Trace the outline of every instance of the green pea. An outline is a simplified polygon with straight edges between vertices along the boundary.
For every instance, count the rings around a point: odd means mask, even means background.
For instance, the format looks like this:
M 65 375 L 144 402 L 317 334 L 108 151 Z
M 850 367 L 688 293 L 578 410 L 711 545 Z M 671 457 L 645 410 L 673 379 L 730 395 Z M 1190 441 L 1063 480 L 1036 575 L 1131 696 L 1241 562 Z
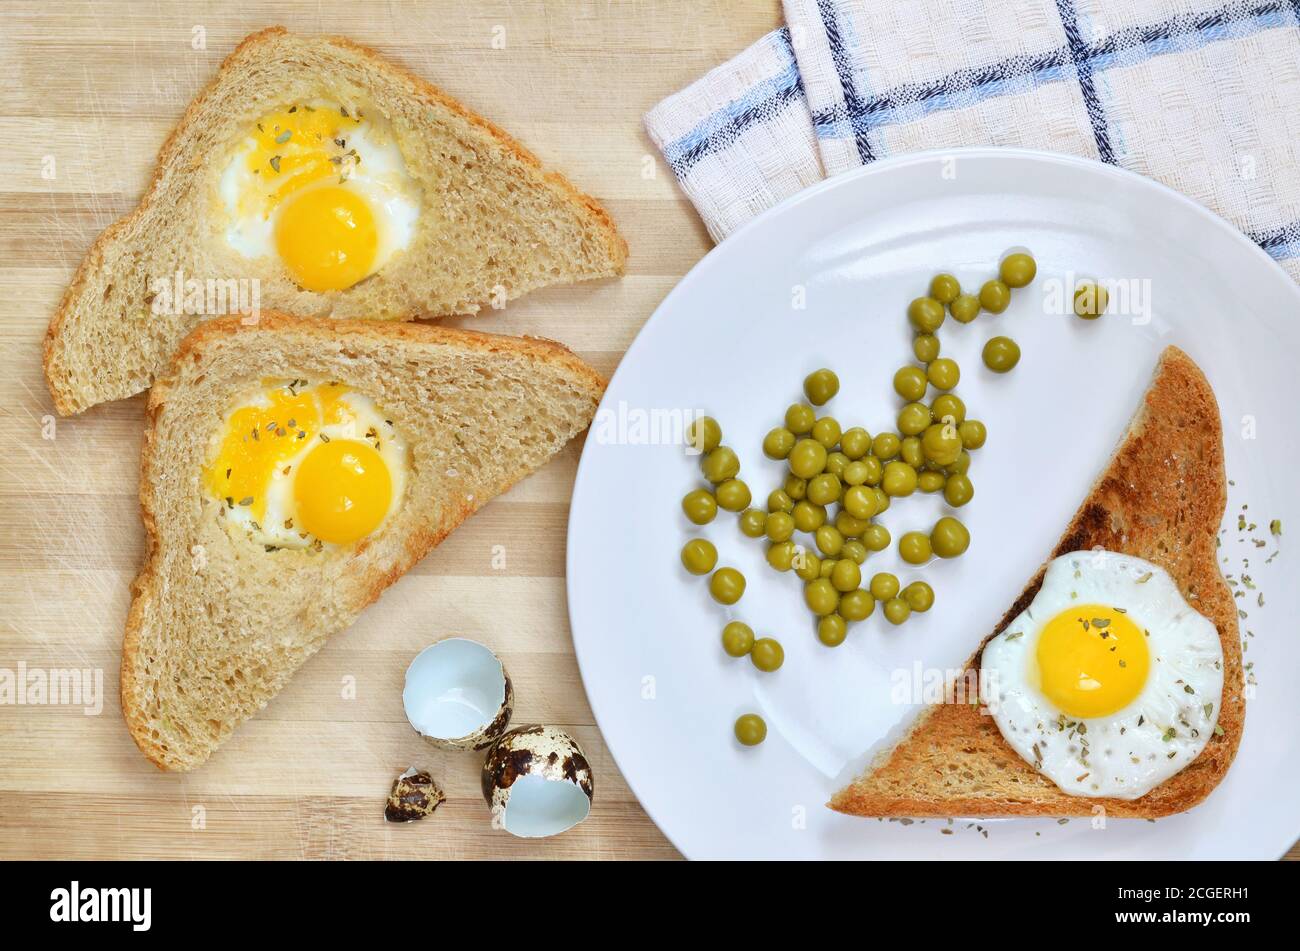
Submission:
M 924 396 L 928 387 L 926 371 L 919 367 L 913 366 L 904 366 L 895 373 L 893 380 L 894 389 L 902 398 L 911 402 L 921 400 Z
M 797 436 L 806 434 L 810 432 L 816 420 L 815 410 L 807 404 L 801 403 L 795 403 L 788 408 L 784 418 L 785 428 Z
M 746 537 L 757 538 L 765 535 L 767 514 L 758 508 L 748 508 L 741 515 L 739 521 L 741 531 Z
M 987 434 L 985 425 L 977 420 L 967 420 L 960 422 L 958 429 L 959 435 L 966 450 L 977 450 L 985 444 Z
M 782 490 L 793 501 L 801 500 L 806 497 L 807 480 L 791 474 L 786 477 L 783 483 Z
M 943 471 L 947 474 L 964 474 L 968 471 L 970 463 L 970 457 L 969 453 L 963 450 L 952 464 L 943 467 Z
M 795 554 L 792 563 L 796 575 L 804 581 L 811 581 L 821 577 L 821 570 L 822 560 L 815 554 L 805 549 L 801 546 L 796 546 Z
M 860 537 L 870 523 L 868 520 L 855 517 L 848 511 L 842 508 L 835 518 L 834 527 L 847 539 L 855 539 Z M 849 544 L 846 540 L 845 545 Z
M 830 578 L 832 584 L 836 590 L 843 594 L 858 588 L 861 581 L 861 571 L 857 563 L 848 558 L 841 558 L 836 562 Z
M 969 323 L 976 319 L 980 311 L 980 300 L 972 294 L 962 293 L 950 304 L 950 311 L 954 319 L 963 324 Z
M 1033 257 L 1025 253 L 1013 253 L 1004 258 L 1001 262 L 999 270 L 999 276 L 1002 282 L 1011 288 L 1022 288 L 1028 285 L 1036 275 L 1036 263 Z
M 809 482 L 807 496 L 809 501 L 819 505 L 829 505 L 839 500 L 841 493 L 841 484 L 839 479 L 832 474 L 826 472 L 812 478 Z
M 751 492 L 746 483 L 741 480 L 733 478 L 722 483 L 715 490 L 717 504 L 725 510 L 733 512 L 739 512 L 745 509 L 752 500 Z
M 843 594 L 840 599 L 838 613 L 848 621 L 860 621 L 865 619 L 873 613 L 875 605 L 875 598 L 866 590 L 860 589 Z
M 762 448 L 765 455 L 770 458 L 780 460 L 787 458 L 796 441 L 795 434 L 785 427 L 776 427 L 769 431 L 763 441 Z
M 710 593 L 715 600 L 726 605 L 734 604 L 742 597 L 747 583 L 742 573 L 735 568 L 725 567 L 716 570 L 710 578 L 709 587 Z
M 847 622 L 843 617 L 837 614 L 830 614 L 820 618 L 818 625 L 818 640 L 827 647 L 837 647 L 845 640 L 847 633 Z
M 705 489 L 696 489 L 686 494 L 681 503 L 683 512 L 692 523 L 699 525 L 703 525 L 712 521 L 716 515 L 718 506 L 715 497 Z
M 811 533 L 825 523 L 827 515 L 825 506 L 807 500 L 803 500 L 796 503 L 792 511 L 794 526 L 799 532 Z
M 933 423 L 926 430 L 922 437 L 922 448 L 925 458 L 936 465 L 945 466 L 956 461 L 962 450 L 962 443 L 957 426 L 945 423 Z
M 999 314 L 1006 310 L 1010 302 L 1010 288 L 1003 281 L 995 279 L 986 282 L 981 288 L 979 294 L 979 302 L 982 308 L 994 314 Z
M 951 304 L 961 292 L 960 283 L 953 275 L 946 273 L 940 273 L 933 278 L 930 284 L 930 296 L 944 305 Z
M 792 515 L 783 511 L 771 512 L 767 517 L 765 532 L 770 541 L 777 542 L 783 542 L 790 539 L 795 528 L 795 523 Z
M 909 618 L 912 610 L 909 604 L 901 598 L 891 598 L 885 602 L 883 609 L 884 615 L 891 624 L 900 625 Z
M 860 539 L 868 551 L 875 552 L 883 551 L 889 547 L 891 540 L 890 533 L 886 527 L 878 523 L 873 523 L 863 533 Z
M 942 324 L 945 317 L 944 306 L 936 299 L 929 297 L 922 297 L 913 300 L 908 307 L 908 318 L 912 326 L 919 332 L 933 334 Z
M 912 466 L 900 461 L 894 461 L 886 464 L 882 484 L 885 494 L 892 497 L 904 497 L 910 495 L 915 491 L 917 483 L 917 472 Z
M 960 507 L 966 504 L 973 498 L 974 492 L 973 484 L 966 474 L 954 474 L 947 477 L 944 487 L 944 497 L 946 502 L 953 507 Z
M 969 530 L 958 520 L 948 515 L 938 520 L 932 530 L 930 538 L 934 554 L 942 558 L 951 558 L 958 557 L 967 550 L 970 542 Z
M 837 560 L 832 558 L 828 558 L 821 561 L 818 577 L 829 580 L 834 570 Z
M 804 381 L 804 391 L 809 401 L 816 406 L 822 406 L 838 393 L 840 384 L 837 375 L 829 369 L 824 368 L 811 373 Z
M 954 360 L 941 357 L 930 363 L 926 371 L 926 375 L 930 384 L 941 390 L 950 390 L 956 387 L 960 378 L 960 368 Z
M 848 464 L 844 469 L 841 477 L 843 482 L 849 486 L 863 486 L 866 482 L 870 471 L 867 463 L 859 459 Z
M 925 564 L 932 556 L 932 550 L 929 537 L 920 531 L 913 531 L 902 534 L 899 543 L 899 552 L 902 559 L 909 564 L 916 565 Z
M 878 485 L 883 477 L 883 463 L 879 457 L 871 456 L 862 460 L 863 464 L 867 467 L 867 472 L 864 484 L 870 486 L 874 486 Z
M 918 402 L 911 402 L 904 405 L 900 410 L 896 420 L 899 432 L 906 436 L 914 436 L 924 431 L 931 421 L 931 411 L 925 404 Z
M 873 490 L 877 497 L 878 508 L 877 515 L 889 509 L 891 502 L 891 496 L 888 495 L 881 486 L 872 486 Z
M 832 417 L 827 416 L 817 420 L 812 430 L 812 437 L 828 451 L 832 449 L 839 443 L 841 436 L 841 428 L 839 423 Z
M 913 349 L 916 359 L 923 363 L 929 363 L 938 357 L 940 350 L 939 338 L 932 334 L 918 334 L 913 341 Z
M 846 490 L 843 497 L 843 507 L 851 516 L 857 519 L 869 519 L 876 514 L 877 508 L 875 494 L 863 485 L 855 485 Z
M 773 672 L 782 666 L 784 659 L 784 652 L 780 642 L 770 637 L 756 640 L 750 653 L 751 661 L 756 668 L 764 672 Z
M 1077 287 L 1073 296 L 1073 308 L 1076 315 L 1083 319 L 1094 320 L 1101 316 L 1107 308 L 1109 296 L 1108 291 L 1105 287 L 1094 282 L 1082 282 Z
M 737 719 L 734 726 L 734 735 L 741 744 L 747 746 L 756 746 L 763 742 L 767 734 L 767 728 L 763 719 L 755 714 L 745 714 Z
M 1014 340 L 1005 336 L 995 336 L 985 343 L 982 354 L 985 365 L 991 370 L 998 373 L 1006 373 L 1016 366 L 1020 358 L 1020 349 Z
M 722 632 L 722 642 L 724 650 L 730 657 L 742 657 L 750 653 L 755 643 L 754 632 L 749 626 L 739 621 L 732 621 L 725 625 Z
M 814 532 L 814 538 L 819 551 L 827 557 L 835 557 L 839 555 L 844 542 L 844 538 L 841 532 L 833 526 L 823 525 Z
M 782 489 L 778 489 L 769 494 L 767 501 L 767 507 L 769 512 L 783 512 L 788 513 L 792 512 L 794 503 L 793 499 Z
M 820 578 L 807 584 L 804 590 L 805 601 L 809 609 L 818 617 L 832 614 L 838 606 L 840 595 L 828 578 Z
M 843 432 L 840 441 L 841 450 L 849 460 L 858 460 L 867 454 L 871 445 L 871 438 L 867 430 L 861 427 L 854 427 Z
M 883 463 L 897 456 L 900 448 L 900 437 L 893 433 L 883 432 L 876 435 L 872 444 L 873 455 Z
M 688 427 L 687 434 L 689 444 L 702 454 L 710 453 L 720 445 L 722 434 L 720 426 L 714 417 L 702 416 L 697 419 Z
M 925 461 L 920 439 L 916 436 L 907 436 L 901 441 L 900 452 L 900 459 L 905 463 L 919 470 Z
M 703 456 L 701 462 L 701 469 L 706 479 L 716 485 L 734 477 L 738 474 L 740 467 L 739 459 L 733 450 L 725 446 L 720 446 Z
M 766 558 L 770 566 L 779 571 L 787 571 L 791 569 L 795 557 L 796 547 L 793 542 L 788 540 L 770 544 L 767 550 Z
M 857 538 L 846 540 L 841 549 L 841 557 L 852 560 L 855 564 L 859 565 L 863 564 L 868 556 L 868 551 L 863 543 Z
M 823 443 L 813 438 L 805 438 L 799 440 L 792 449 L 788 461 L 791 472 L 801 478 L 810 479 L 824 471 L 827 457 L 827 449 Z
M 873 576 L 870 581 L 869 588 L 872 597 L 879 601 L 886 601 L 895 597 L 898 593 L 900 586 L 898 578 L 891 573 L 881 572 Z
M 825 472 L 830 474 L 838 478 L 842 478 L 843 471 L 850 461 L 846 455 L 840 451 L 833 451 L 828 454 Z
M 902 597 L 908 604 L 913 611 L 921 613 L 929 610 L 934 602 L 934 592 L 930 585 L 923 581 L 918 580 L 911 583 L 902 590 Z
M 681 551 L 681 561 L 686 570 L 695 575 L 702 575 L 710 573 L 716 564 L 718 556 L 715 546 L 706 539 L 694 538 L 685 543 Z
M 962 423 L 966 415 L 966 408 L 964 403 L 957 395 L 950 393 L 946 393 L 934 399 L 930 408 L 934 422 L 943 422 L 958 425 Z
M 943 473 L 938 471 L 927 470 L 918 473 L 918 489 L 925 493 L 932 493 L 940 491 L 945 487 L 947 477 Z

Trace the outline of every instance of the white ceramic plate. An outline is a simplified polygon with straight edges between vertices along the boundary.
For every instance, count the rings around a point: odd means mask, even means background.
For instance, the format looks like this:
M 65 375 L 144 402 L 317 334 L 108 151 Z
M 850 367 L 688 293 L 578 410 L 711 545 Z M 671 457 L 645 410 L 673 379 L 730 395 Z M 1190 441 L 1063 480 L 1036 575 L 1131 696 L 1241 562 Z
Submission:
M 650 318 L 615 374 L 582 458 L 569 522 L 568 593 L 575 646 L 593 711 L 621 771 L 659 828 L 689 857 L 1278 857 L 1300 836 L 1300 693 L 1289 680 L 1300 668 L 1300 596 L 1286 552 L 1265 564 L 1280 542 L 1268 533 L 1270 519 L 1300 533 L 1296 412 L 1300 409 L 1300 290 L 1275 263 L 1226 223 L 1185 198 L 1141 177 L 1091 162 L 1027 151 L 970 150 L 902 157 L 823 183 L 763 215 L 701 260 Z M 1020 820 L 897 823 L 840 816 L 823 804 L 861 766 L 868 751 L 915 715 L 916 708 L 890 701 L 895 671 L 957 668 L 994 625 L 1048 553 L 1125 429 L 1162 347 L 1170 342 L 1188 351 L 1213 383 L 1223 416 L 1230 491 L 1222 550 L 1225 571 L 1240 576 L 1244 557 L 1258 589 L 1242 600 L 1254 677 L 1244 740 L 1231 772 L 1206 802 L 1189 813 L 1156 822 Z M 767 568 L 762 543 L 744 538 L 729 512 L 698 530 L 681 515 L 680 496 L 699 484 L 697 459 L 653 429 L 678 414 L 703 411 L 718 418 L 760 506 L 782 476 L 782 465 L 765 459 L 759 446 L 813 369 L 828 365 L 840 374 L 842 392 L 825 408 L 846 425 L 893 429 L 892 372 L 912 359 L 905 307 L 937 270 L 950 270 L 970 289 L 991 276 L 1000 257 L 1013 246 L 1030 249 L 1039 263 L 1038 279 L 1002 315 L 942 328 L 942 347 L 964 370 L 958 391 L 990 436 L 971 467 L 977 497 L 959 513 L 974 537 L 966 556 L 922 569 L 938 594 L 934 609 L 892 629 L 878 611 L 835 650 L 819 645 L 796 578 Z M 680 566 L 679 549 L 690 534 L 704 534 L 750 582 L 741 603 L 724 610 Z M 1050 311 L 1071 274 L 1129 280 L 1129 300 L 1097 323 Z M 783 641 L 784 668 L 768 676 L 721 651 L 718 632 L 734 616 Z M 933 524 L 940 501 L 919 495 L 896 502 L 880 519 L 894 535 Z M 979 348 L 995 333 L 1015 337 L 1024 355 L 1015 372 L 999 378 L 982 367 Z M 731 734 L 735 717 L 752 710 L 765 716 L 770 735 L 758 748 L 741 748 Z M 915 576 L 892 548 L 870 558 L 865 569 Z M 1241 505 L 1256 531 L 1237 532 Z

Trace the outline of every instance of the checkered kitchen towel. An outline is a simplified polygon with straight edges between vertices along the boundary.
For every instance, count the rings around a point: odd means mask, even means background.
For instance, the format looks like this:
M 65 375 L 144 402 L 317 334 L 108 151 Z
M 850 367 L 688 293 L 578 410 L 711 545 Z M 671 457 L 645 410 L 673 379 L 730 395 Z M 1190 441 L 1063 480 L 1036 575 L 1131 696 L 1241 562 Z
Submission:
M 896 154 L 930 148 L 982 145 L 1033 147 L 1081 155 L 1142 173 L 1181 191 L 1236 224 L 1300 281 L 1300 0 L 1218 3 L 1201 0 L 783 0 L 787 25 L 650 110 L 645 125 L 715 238 L 720 241 L 758 213 L 816 181 Z

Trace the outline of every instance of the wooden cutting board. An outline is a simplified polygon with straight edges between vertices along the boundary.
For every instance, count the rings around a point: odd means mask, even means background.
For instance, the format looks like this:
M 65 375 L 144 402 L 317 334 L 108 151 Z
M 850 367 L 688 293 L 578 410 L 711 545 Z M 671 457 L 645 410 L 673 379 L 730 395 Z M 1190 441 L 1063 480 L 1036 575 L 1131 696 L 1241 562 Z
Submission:
M 244 34 L 277 23 L 298 31 L 339 33 L 378 48 L 499 124 L 606 204 L 631 246 L 629 269 L 623 280 L 536 293 L 487 318 L 462 321 L 485 330 L 558 338 L 608 374 L 659 301 L 711 246 L 704 229 L 641 128 L 643 112 L 780 23 L 777 0 L 659 0 L 655 2 L 459 0 L 375 4 L 306 0 L 240 4 L 7 0 L 0 12 L 0 366 L 0 525 L 0 669 L 86 668 L 101 672 L 105 697 L 97 716 L 72 706 L 0 706 L 0 858 L 246 857 L 250 858 L 670 858 L 678 855 L 634 800 L 594 724 L 573 656 L 565 603 L 564 560 L 567 508 L 579 453 L 577 445 L 464 525 L 306 666 L 285 691 L 193 775 L 162 774 L 144 760 L 125 732 L 116 697 L 121 633 L 143 541 L 136 500 L 143 396 L 56 421 L 40 372 L 41 336 L 71 273 L 98 232 L 134 206 L 150 176 L 156 151 L 188 102 Z M 516 722 L 543 721 L 570 729 L 589 753 L 596 775 L 596 806 L 586 823 L 551 840 L 525 842 L 491 829 L 479 790 L 479 756 L 434 751 L 412 733 L 401 710 L 404 667 L 418 650 L 449 633 L 480 639 L 499 652 L 516 682 Z M 407 826 L 385 824 L 381 813 L 392 778 L 411 763 L 429 767 L 450 797 L 432 818 Z M 505 567 L 492 555 L 504 544 Z

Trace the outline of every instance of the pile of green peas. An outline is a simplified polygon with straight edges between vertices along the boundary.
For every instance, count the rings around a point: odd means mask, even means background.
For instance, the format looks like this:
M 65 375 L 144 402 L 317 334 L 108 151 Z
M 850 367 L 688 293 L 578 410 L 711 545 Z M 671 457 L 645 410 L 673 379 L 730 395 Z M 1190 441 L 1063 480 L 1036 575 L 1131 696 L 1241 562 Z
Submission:
M 837 419 L 817 412 L 839 392 L 839 379 L 831 369 L 819 369 L 803 380 L 806 399 L 787 408 L 782 424 L 769 431 L 761 444 L 766 457 L 787 463 L 785 481 L 767 496 L 765 508 L 756 506 L 749 486 L 739 479 L 739 457 L 722 443 L 721 426 L 709 416 L 696 421 L 688 435 L 702 455 L 700 469 L 712 488 L 691 490 L 682 501 L 683 512 L 694 525 L 709 524 L 721 508 L 738 514 L 742 534 L 767 541 L 767 563 L 780 572 L 793 571 L 804 584 L 804 601 L 816 620 L 817 637 L 830 648 L 845 642 L 850 624 L 869 618 L 879 601 L 886 621 L 897 626 L 934 605 L 932 586 L 918 579 L 904 586 L 891 572 L 875 573 L 864 586 L 863 562 L 892 543 L 890 531 L 876 520 L 894 500 L 919 492 L 940 494 L 954 510 L 968 504 L 975 494 L 968 472 L 972 453 L 984 445 L 988 433 L 982 421 L 967 417 L 966 405 L 955 392 L 962 374 L 956 361 L 940 356 L 939 330 L 948 315 L 963 324 L 973 322 L 983 310 L 999 315 L 1009 307 L 1012 289 L 1025 288 L 1036 276 L 1036 261 L 1026 253 L 1012 253 L 1000 262 L 998 277 L 983 283 L 977 295 L 964 292 L 955 276 L 941 272 L 930 281 L 928 296 L 913 299 L 906 312 L 914 333 L 913 352 L 920 365 L 903 366 L 894 374 L 893 388 L 905 402 L 896 417 L 897 432 L 884 431 L 872 436 L 864 427 L 843 428 Z M 969 548 L 970 533 L 958 518 L 944 515 L 927 531 L 908 531 L 897 540 L 901 559 L 911 565 L 958 557 Z M 716 601 L 731 606 L 743 595 L 746 580 L 736 568 L 717 568 L 717 551 L 710 542 L 696 537 L 682 549 L 682 564 L 694 575 L 710 574 L 709 590 Z M 732 657 L 749 657 L 757 669 L 772 672 L 782 665 L 785 652 L 774 638 L 755 638 L 750 626 L 733 620 L 722 629 L 723 650 Z M 994 336 L 983 346 L 983 362 L 993 372 L 1007 373 L 1019 362 L 1019 346 L 1007 336 Z M 744 714 L 735 723 L 735 736 L 745 746 L 763 742 L 767 727 L 757 714 Z M 795 543 L 796 532 L 812 536 L 812 548 Z M 1106 308 L 1104 298 L 1092 305 L 1098 314 Z

